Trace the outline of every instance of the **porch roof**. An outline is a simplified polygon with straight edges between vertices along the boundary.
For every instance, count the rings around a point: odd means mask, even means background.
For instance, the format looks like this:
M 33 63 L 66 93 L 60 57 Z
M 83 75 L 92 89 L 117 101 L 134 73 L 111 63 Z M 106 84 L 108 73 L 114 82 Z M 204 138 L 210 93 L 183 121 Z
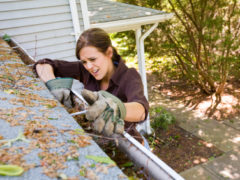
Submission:
M 139 26 L 163 21 L 172 18 L 173 14 L 172 13 L 168 13 L 158 10 L 127 4 L 125 3 L 115 2 L 108 0 L 88 0 L 87 2 L 89 19 L 90 23 L 90 27 L 100 27 L 105 29 L 106 31 L 111 32 L 117 32 L 137 29 Z

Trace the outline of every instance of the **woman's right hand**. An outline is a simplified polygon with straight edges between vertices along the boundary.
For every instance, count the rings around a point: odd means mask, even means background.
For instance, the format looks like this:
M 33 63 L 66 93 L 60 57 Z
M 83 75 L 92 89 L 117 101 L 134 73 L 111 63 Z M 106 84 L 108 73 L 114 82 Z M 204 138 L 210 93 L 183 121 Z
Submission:
M 36 67 L 36 71 L 38 75 L 42 81 L 46 82 L 50 80 L 55 79 L 55 77 L 52 66 L 48 64 L 37 64 Z
M 94 92 L 84 89 L 82 91 L 82 95 L 84 98 L 89 104 L 89 106 L 86 113 L 86 117 L 89 121 L 93 121 L 93 130 L 99 133 L 102 133 L 107 136 L 111 136 L 114 133 L 122 134 L 124 130 L 124 120 L 123 120 L 126 114 L 126 110 L 124 104 L 115 96 L 105 91 Z

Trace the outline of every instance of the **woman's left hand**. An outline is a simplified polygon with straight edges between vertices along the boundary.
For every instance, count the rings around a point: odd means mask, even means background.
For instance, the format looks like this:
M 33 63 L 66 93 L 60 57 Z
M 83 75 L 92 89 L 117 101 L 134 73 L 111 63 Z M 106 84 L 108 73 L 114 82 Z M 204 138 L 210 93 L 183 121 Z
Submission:
M 86 115 L 86 119 L 93 121 L 93 130 L 99 133 L 103 133 L 105 135 L 110 136 L 114 133 L 122 134 L 124 130 L 124 119 L 126 114 L 126 110 L 124 104 L 115 96 L 105 91 L 94 92 L 84 89 L 82 92 L 82 94 L 85 99 L 90 105 L 87 111 Z

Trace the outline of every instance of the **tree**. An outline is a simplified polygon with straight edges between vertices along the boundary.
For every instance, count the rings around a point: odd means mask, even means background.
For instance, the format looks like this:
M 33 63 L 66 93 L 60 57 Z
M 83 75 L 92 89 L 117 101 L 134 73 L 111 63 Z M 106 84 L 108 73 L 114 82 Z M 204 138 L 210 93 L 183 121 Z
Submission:
M 174 55 L 181 66 L 183 71 L 186 76 L 197 84 L 205 93 L 209 94 L 216 93 L 217 97 L 222 93 L 229 74 L 230 69 L 234 62 L 239 59 L 240 42 L 239 37 L 240 24 L 239 19 L 240 15 L 239 2 L 236 0 L 224 1 L 216 0 L 212 1 L 202 0 L 197 1 L 187 0 L 183 1 L 177 0 L 167 0 L 176 17 L 175 21 L 164 24 L 160 27 L 166 38 L 165 45 L 172 55 Z
M 224 87 L 230 73 L 231 68 L 236 67 L 240 60 L 240 20 L 240 2 L 236 0 L 214 0 L 210 1 L 206 0 L 167 0 L 157 1 L 155 0 L 139 1 L 120 0 L 123 2 L 130 2 L 134 4 L 175 13 L 175 17 L 173 20 L 160 24 L 158 28 L 146 41 L 146 49 L 152 56 L 162 54 L 167 54 L 175 59 L 181 68 L 181 70 L 186 77 L 192 82 L 199 86 L 202 91 L 209 95 L 215 93 L 220 101 L 220 96 L 224 89 Z M 149 40 L 154 39 L 154 41 Z

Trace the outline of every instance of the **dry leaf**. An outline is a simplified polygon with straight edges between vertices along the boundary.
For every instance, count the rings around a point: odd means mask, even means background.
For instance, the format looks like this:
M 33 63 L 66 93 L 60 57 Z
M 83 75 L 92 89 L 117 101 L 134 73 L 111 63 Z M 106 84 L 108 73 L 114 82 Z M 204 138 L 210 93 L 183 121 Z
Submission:
M 94 172 L 94 171 L 89 169 L 89 170 L 86 171 L 86 178 L 90 179 L 91 180 L 99 180 L 99 178 Z
M 96 167 L 96 172 L 100 172 L 104 174 L 108 174 L 108 167 L 100 164 L 97 164 Z

